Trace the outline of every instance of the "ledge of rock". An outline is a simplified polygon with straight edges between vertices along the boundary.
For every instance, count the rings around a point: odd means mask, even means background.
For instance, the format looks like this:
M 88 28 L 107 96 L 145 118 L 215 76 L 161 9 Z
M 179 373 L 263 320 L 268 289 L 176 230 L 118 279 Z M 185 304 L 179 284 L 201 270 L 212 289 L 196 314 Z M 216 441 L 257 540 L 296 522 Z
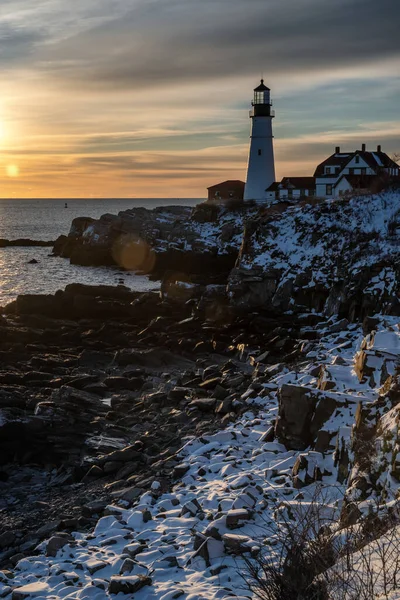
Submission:
M 250 215 L 243 209 L 231 211 L 218 207 L 209 208 L 200 205 L 194 209 L 174 206 L 149 210 L 142 208 L 137 208 L 121 212 L 117 215 L 106 214 L 97 220 L 85 217 L 74 219 L 68 236 L 62 236 L 55 242 L 53 250 L 54 254 L 70 259 L 71 263 L 83 265 L 118 265 L 123 268 L 162 276 L 168 269 L 174 272 L 196 274 L 223 273 L 227 275 L 234 265 L 240 247 L 243 222 Z

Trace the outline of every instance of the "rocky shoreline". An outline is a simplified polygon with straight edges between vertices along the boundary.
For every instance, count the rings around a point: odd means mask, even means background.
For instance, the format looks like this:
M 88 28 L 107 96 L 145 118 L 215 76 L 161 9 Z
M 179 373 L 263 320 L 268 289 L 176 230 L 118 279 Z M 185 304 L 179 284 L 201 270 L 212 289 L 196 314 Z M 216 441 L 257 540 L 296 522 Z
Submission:
M 129 505 L 156 478 L 167 487 L 179 469 L 176 453 L 190 435 L 200 436 L 224 426 L 246 409 L 242 394 L 257 395 L 269 364 L 292 364 L 299 355 L 298 333 L 302 323 L 284 316 L 255 314 L 236 316 L 220 309 L 227 304 L 225 292 L 215 286 L 196 289 L 201 295 L 187 304 L 185 297 L 161 298 L 155 293 L 135 293 L 122 286 L 112 287 L 74 284 L 52 296 L 22 296 L 2 310 L 0 354 L 2 360 L 0 408 L 2 416 L 0 428 L 2 512 L 0 539 L 0 566 L 12 566 L 24 555 L 31 554 L 40 541 L 54 531 L 69 532 L 91 527 L 110 501 L 121 499 Z
M 14 240 L 10 240 L 2 238 L 0 238 L 0 248 L 13 247 L 49 247 L 54 248 L 56 241 L 33 240 L 29 238 L 19 238 Z
M 3 451 L 0 457 L 0 596 L 14 600 L 58 594 L 73 598 L 108 598 L 122 591 L 139 599 L 217 598 L 222 585 L 229 598 L 238 592 L 238 562 L 243 554 L 253 558 L 276 543 L 281 519 L 306 510 L 320 488 L 332 536 L 367 517 L 374 502 L 397 502 L 400 480 L 397 457 L 400 358 L 398 237 L 400 230 L 398 195 L 373 196 L 363 208 L 358 201 L 339 201 L 301 209 L 289 208 L 284 214 L 231 212 L 205 206 L 190 214 L 187 209 L 137 210 L 93 220 L 75 219 L 69 235 L 57 241 L 54 251 L 84 265 L 119 258 L 118 264 L 127 268 L 140 256 L 142 270 L 163 277 L 160 293 L 139 293 L 126 288 L 72 284 L 52 295 L 23 295 L 0 310 L 0 443 Z M 365 472 L 364 444 L 368 444 L 369 465 Z M 175 597 L 170 581 L 180 582 Z

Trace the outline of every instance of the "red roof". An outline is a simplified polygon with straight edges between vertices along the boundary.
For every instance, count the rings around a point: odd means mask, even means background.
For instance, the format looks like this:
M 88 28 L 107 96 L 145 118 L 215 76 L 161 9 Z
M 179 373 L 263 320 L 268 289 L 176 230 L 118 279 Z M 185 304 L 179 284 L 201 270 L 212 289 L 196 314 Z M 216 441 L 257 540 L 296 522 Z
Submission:
M 220 183 L 214 185 L 207 188 L 209 190 L 211 189 L 220 187 L 224 185 L 241 186 L 245 187 L 245 183 L 243 181 L 239 180 L 227 180 Z

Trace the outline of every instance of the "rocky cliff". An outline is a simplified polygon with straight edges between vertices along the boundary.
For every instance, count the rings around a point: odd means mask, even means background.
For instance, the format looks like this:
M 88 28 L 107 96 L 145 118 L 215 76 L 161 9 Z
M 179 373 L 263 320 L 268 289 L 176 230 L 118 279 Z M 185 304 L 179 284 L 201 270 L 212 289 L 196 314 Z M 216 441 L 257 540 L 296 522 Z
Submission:
M 230 211 L 219 207 L 202 204 L 193 209 L 173 206 L 151 210 L 137 208 L 121 212 L 117 215 L 105 214 L 100 219 L 80 218 L 74 220 L 68 236 L 60 236 L 54 247 L 54 253 L 70 259 L 71 263 L 85 265 L 118 265 L 122 268 L 161 275 L 168 270 L 188 274 L 227 273 L 234 265 L 240 246 L 244 220 L 255 214 L 255 210 L 241 209 Z
M 239 255 L 227 286 L 183 282 L 164 285 L 162 294 L 139 294 L 124 288 L 70 286 L 53 296 L 23 296 L 2 311 L 0 350 L 3 361 L 0 432 L 4 447 L 0 487 L 3 492 L 6 528 L 0 533 L 1 564 L 14 569 L 0 572 L 0 596 L 11 600 L 28 597 L 111 598 L 117 593 L 141 599 L 265 597 L 257 579 L 248 586 L 249 568 L 268 565 L 280 583 L 293 583 L 292 598 L 337 599 L 372 598 L 398 590 L 400 453 L 399 195 L 390 194 L 289 208 L 285 212 L 233 213 L 201 207 L 197 213 L 161 211 L 143 217 L 140 231 L 135 217 L 137 234 L 157 257 L 183 241 L 180 257 L 193 252 Z M 107 254 L 119 247 L 122 216 L 95 221 L 76 221 L 66 243 L 70 253 L 102 248 Z M 292 540 L 301 536 L 301 554 L 319 560 L 292 564 L 289 578 L 281 561 L 287 551 L 288 530 Z M 376 575 L 367 591 L 362 586 L 369 568 L 360 552 L 370 546 Z M 307 579 L 324 583 L 324 594 L 316 596 L 302 586 Z M 15 430 L 28 432 L 28 448 L 19 447 Z M 389 562 L 381 548 L 395 549 L 395 559 Z M 152 235 L 151 228 L 165 219 L 163 232 Z M 53 519 L 36 531 L 44 512 Z M 381 538 L 391 530 L 390 544 Z M 132 239 L 128 247 L 141 245 Z M 52 501 L 58 484 L 57 502 Z
M 323 202 L 314 206 L 292 207 L 279 216 L 262 217 L 247 223 L 236 268 L 231 273 L 229 286 L 231 301 L 238 308 L 272 308 L 283 310 L 306 310 L 323 311 L 328 315 L 338 314 L 351 320 L 379 311 L 389 314 L 399 314 L 400 265 L 398 260 L 400 239 L 400 193 L 388 192 L 379 195 Z

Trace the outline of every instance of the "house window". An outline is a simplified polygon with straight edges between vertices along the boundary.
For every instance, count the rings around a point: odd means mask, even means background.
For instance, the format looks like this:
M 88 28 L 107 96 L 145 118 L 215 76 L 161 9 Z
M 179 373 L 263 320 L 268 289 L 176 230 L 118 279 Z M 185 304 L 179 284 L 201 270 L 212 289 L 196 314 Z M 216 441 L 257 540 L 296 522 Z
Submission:
M 326 187 L 326 194 L 327 196 L 331 196 L 332 195 L 332 191 L 333 187 L 332 184 L 327 184 Z
M 262 154 L 262 150 L 260 149 L 258 149 L 258 156 L 261 156 Z
M 288 198 L 291 199 L 293 198 L 293 189 L 288 189 Z
M 361 175 L 366 175 L 366 168 L 362 168 L 360 169 Z
M 331 168 L 330 167 L 326 167 L 326 172 L 325 170 L 326 174 L 331 174 Z
M 360 159 L 359 155 L 356 155 L 355 158 L 355 162 L 357 165 L 360 161 Z
M 304 189 L 300 189 L 300 196 L 305 196 L 306 194 L 306 190 Z
M 349 174 L 352 175 L 355 173 L 355 169 L 353 168 L 349 168 Z
M 275 190 L 275 199 L 279 199 L 280 197 L 280 192 L 279 190 Z

